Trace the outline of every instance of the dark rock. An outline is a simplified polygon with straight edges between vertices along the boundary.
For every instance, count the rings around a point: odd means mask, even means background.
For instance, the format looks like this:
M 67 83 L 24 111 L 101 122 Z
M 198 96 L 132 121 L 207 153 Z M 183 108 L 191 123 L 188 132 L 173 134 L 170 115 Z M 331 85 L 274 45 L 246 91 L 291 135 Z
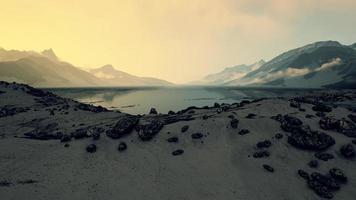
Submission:
M 236 117 L 233 115 L 229 115 L 228 118 L 233 119 Z
M 174 136 L 175 137 L 171 137 L 166 140 L 170 143 L 177 143 L 179 141 L 178 137 Z
M 184 125 L 181 129 L 182 134 L 183 133 L 185 132 L 189 129 L 189 125 Z
M 303 179 L 308 180 L 310 179 L 309 175 L 306 171 L 299 169 L 298 171 L 298 175 L 303 178 Z
M 25 180 L 20 180 L 16 182 L 19 184 L 23 184 L 21 185 L 26 184 L 31 184 L 39 182 L 36 180 L 31 179 L 27 179 Z
M 100 138 L 100 132 L 96 132 L 92 134 L 92 136 L 93 140 L 99 140 Z
M 173 156 L 177 156 L 183 154 L 184 152 L 184 150 L 180 149 L 173 151 L 172 154 Z
M 141 140 L 146 141 L 152 139 L 154 135 L 155 135 L 162 129 L 164 125 L 162 121 L 158 120 L 154 120 L 148 123 L 149 124 L 142 125 L 138 127 L 139 129 L 138 134 Z
M 283 138 L 283 134 L 279 133 L 277 133 L 276 135 L 275 133 L 275 138 L 278 139 L 282 139 Z
M 348 137 L 351 137 L 356 138 L 356 128 L 355 124 L 345 119 L 340 119 L 342 120 L 337 120 L 337 126 L 336 131 Z
M 352 142 L 355 146 L 356 144 L 356 139 L 352 140 Z
M 300 103 L 294 100 L 291 100 L 290 102 L 290 106 L 294 108 L 300 108 L 301 104 L 300 106 Z
M 232 119 L 230 123 L 231 127 L 235 129 L 239 128 L 238 127 L 239 121 L 238 119 Z
M 71 144 L 67 143 L 63 146 L 65 147 L 69 147 L 70 145 Z
M 308 164 L 309 167 L 313 168 L 317 168 L 319 166 L 319 162 L 316 160 L 311 160 Z
M 190 136 L 194 139 L 199 139 L 203 137 L 203 134 L 201 133 L 195 133 Z
M 230 105 L 228 104 L 222 104 L 221 107 L 222 111 L 226 112 L 227 111 L 230 109 Z
M 92 153 L 96 152 L 97 148 L 95 144 L 90 144 L 86 147 L 86 151 L 90 153 Z
M 54 123 L 56 122 L 48 124 L 44 127 L 38 127 L 38 128 L 24 134 L 26 137 L 27 138 L 43 140 L 57 139 L 61 139 L 63 137 L 63 133 L 58 131 L 57 130 L 58 123 Z
M 354 158 L 356 154 L 354 147 L 353 148 L 352 144 L 348 144 L 341 146 L 340 151 L 340 153 L 346 158 Z
M 121 152 L 126 150 L 127 148 L 127 144 L 124 142 L 120 142 L 118 147 L 118 151 L 120 151 Z
M 261 141 L 256 144 L 256 147 L 259 148 L 269 148 L 271 145 L 271 141 L 269 140 L 263 140 L 265 141 Z
M 189 109 L 188 114 L 195 114 L 196 113 L 195 110 L 190 110 Z
M 307 182 L 309 187 L 317 194 L 321 197 L 324 198 L 330 199 L 333 198 L 333 194 L 332 192 L 340 189 L 340 184 L 332 177 L 328 175 L 324 175 L 317 172 L 315 172 L 311 174 L 310 178 Z
M 243 129 L 239 131 L 238 134 L 241 135 L 245 135 L 249 133 L 250 133 L 250 131 L 246 129 Z
M 24 107 L 16 107 L 12 105 L 7 105 L 0 107 L 0 118 L 2 117 L 6 117 L 15 115 L 21 113 L 26 112 L 31 109 Z
M 205 120 L 206 120 L 210 117 L 207 115 L 203 115 L 202 119 Z
M 158 114 L 157 110 L 155 108 L 151 108 L 149 114 Z
M 318 112 L 331 112 L 332 110 L 332 108 L 324 104 L 319 103 L 319 104 L 316 105 L 312 107 L 312 110 Z
M 319 122 L 320 127 L 325 130 L 333 130 L 345 135 L 345 136 L 350 137 L 355 137 L 356 139 L 356 126 L 351 122 L 345 119 L 337 120 L 333 118 L 329 117 L 323 117 Z
M 74 108 L 81 110 L 97 113 L 106 112 L 110 111 L 105 108 L 101 106 L 95 106 L 87 104 L 79 104 Z
M 348 118 L 350 118 L 355 124 L 356 122 L 356 115 L 350 114 L 349 113 Z
M 317 152 L 319 153 L 315 153 L 314 156 L 320 160 L 325 161 L 327 161 L 331 159 L 334 159 L 334 155 L 329 153 L 321 152 Z
M 0 181 L 0 187 L 8 187 L 12 185 L 12 183 L 8 181 L 4 180 L 2 181 Z
M 267 151 L 265 150 L 261 150 L 263 151 L 258 151 L 253 154 L 253 157 L 256 158 L 269 157 L 270 155 L 271 154 Z
M 250 113 L 244 118 L 251 119 L 252 119 L 256 117 L 256 114 Z
M 338 126 L 338 121 L 333 118 L 328 117 L 325 117 L 321 118 L 319 122 L 320 128 L 324 129 L 325 130 L 333 130 L 337 128 Z
M 303 108 L 299 108 L 300 113 L 301 112 L 305 112 L 307 110 Z
M 316 116 L 321 117 L 325 117 L 326 116 L 324 112 L 318 112 L 317 111 Z
M 168 113 L 168 115 L 174 115 L 175 113 L 175 112 L 170 110 Z
M 216 108 L 220 108 L 220 104 L 216 102 L 215 104 L 214 102 L 214 107 Z
M 274 168 L 269 165 L 265 164 L 264 163 L 263 168 L 270 172 L 274 172 Z
M 88 132 L 89 129 L 87 128 L 82 128 L 75 130 L 72 134 L 71 132 L 71 136 L 76 139 L 80 139 L 88 137 L 90 137 L 89 133 Z
M 335 168 L 333 168 L 329 170 L 329 173 L 331 176 L 332 177 L 338 181 L 342 183 L 346 183 L 348 179 L 347 178 L 347 177 L 341 169 Z
M 120 119 L 112 129 L 107 131 L 106 134 L 109 137 L 113 139 L 117 139 L 123 137 L 121 136 L 128 135 L 132 131 L 138 122 L 138 119 L 139 118 L 131 116 L 133 117 L 124 117 Z
M 286 115 L 284 116 L 283 117 L 281 123 L 281 127 L 284 131 L 289 132 L 291 132 L 295 130 L 295 129 L 299 129 L 303 123 L 299 118 L 287 115 Z
M 308 114 L 307 115 L 306 113 L 305 118 L 311 119 L 309 118 L 314 118 L 314 115 Z
M 307 150 L 317 150 L 315 151 L 326 149 L 335 144 L 335 139 L 330 136 L 324 133 L 316 131 L 311 130 L 309 126 L 305 126 L 301 120 L 296 117 L 291 116 L 287 115 L 281 116 L 283 115 L 277 115 L 270 118 L 277 120 L 281 123 L 281 127 L 284 131 L 292 133 L 288 137 L 288 143 L 295 147 Z
M 300 129 L 301 130 L 294 130 L 290 136 L 288 136 L 288 143 L 298 148 L 304 149 L 307 150 L 311 150 L 318 151 L 326 149 L 335 144 L 335 139 L 330 136 L 324 133 L 315 131 L 308 130 L 308 129 L 304 130 Z
M 243 105 L 241 106 L 246 105 L 252 103 L 248 100 L 244 100 L 240 102 L 240 105 Z
M 61 142 L 67 142 L 71 140 L 71 135 L 67 134 L 63 134 L 62 139 L 61 137 Z

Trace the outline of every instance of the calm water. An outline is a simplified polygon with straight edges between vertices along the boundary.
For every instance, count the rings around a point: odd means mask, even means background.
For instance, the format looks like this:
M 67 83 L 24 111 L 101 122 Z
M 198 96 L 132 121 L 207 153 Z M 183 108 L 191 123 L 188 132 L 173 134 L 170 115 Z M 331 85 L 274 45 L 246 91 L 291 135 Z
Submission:
M 148 113 L 151 107 L 155 108 L 161 113 L 166 113 L 170 110 L 174 111 L 178 111 L 191 106 L 210 106 L 214 104 L 214 102 L 223 103 L 232 103 L 239 102 L 243 100 L 250 100 L 258 98 L 284 96 L 293 96 L 310 92 L 310 90 L 306 90 L 270 89 L 255 89 L 243 88 L 221 87 L 177 87 L 167 88 L 163 87 L 151 88 L 134 88 L 76 88 L 46 89 L 63 97 L 74 99 L 84 103 L 88 103 L 96 105 L 100 105 L 113 110 L 118 110 L 133 114 L 143 114 Z

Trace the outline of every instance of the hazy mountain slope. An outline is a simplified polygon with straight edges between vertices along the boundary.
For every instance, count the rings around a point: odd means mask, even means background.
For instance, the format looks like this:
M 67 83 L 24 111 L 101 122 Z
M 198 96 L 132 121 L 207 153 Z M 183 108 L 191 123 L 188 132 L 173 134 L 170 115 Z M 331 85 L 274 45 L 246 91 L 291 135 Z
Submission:
M 354 45 L 350 45 L 350 47 L 356 50 L 356 43 L 352 44 Z
M 13 61 L 30 56 L 39 56 L 40 54 L 36 52 L 32 51 L 28 51 L 10 50 L 6 50 L 0 47 L 0 62 L 7 61 Z
M 121 71 L 115 70 L 112 67 L 102 68 L 103 72 L 97 69 L 95 75 L 76 67 L 69 63 L 61 61 L 51 49 L 47 49 L 39 53 L 32 51 L 7 50 L 0 48 L 0 80 L 8 81 L 12 82 L 13 81 L 30 84 L 30 85 L 38 87 L 80 87 L 103 86 L 152 86 L 171 85 L 171 83 L 160 79 L 141 77 L 137 77 Z
M 210 74 L 206 76 L 202 79 L 198 81 L 193 82 L 190 84 L 207 85 L 221 85 L 233 80 L 238 79 L 244 76 L 248 73 L 259 68 L 260 67 L 266 62 L 262 60 L 259 61 L 251 65 L 246 65 L 244 64 L 226 68 L 222 71 L 214 74 Z
M 337 42 L 329 41 L 324 42 L 319 42 L 289 51 L 278 56 L 265 64 L 258 69 L 249 73 L 245 77 L 228 82 L 227 85 L 262 86 L 285 87 L 306 87 L 317 88 L 342 82 L 351 83 L 355 82 L 356 56 L 356 51 L 349 46 L 344 46 Z
M 173 85 L 173 84 L 167 81 L 159 79 L 147 77 L 140 77 L 132 75 L 128 73 L 117 70 L 111 65 L 106 65 L 100 68 L 90 70 L 90 73 L 94 75 L 96 77 L 103 80 L 110 86 L 160 86 Z
M 34 86 L 45 87 L 58 87 L 91 86 L 96 86 L 103 83 L 89 73 L 79 69 L 75 67 L 70 64 L 63 62 L 56 62 L 44 57 L 29 56 L 15 61 L 0 62 L 0 79 L 2 80 L 15 81 L 20 82 L 27 83 Z

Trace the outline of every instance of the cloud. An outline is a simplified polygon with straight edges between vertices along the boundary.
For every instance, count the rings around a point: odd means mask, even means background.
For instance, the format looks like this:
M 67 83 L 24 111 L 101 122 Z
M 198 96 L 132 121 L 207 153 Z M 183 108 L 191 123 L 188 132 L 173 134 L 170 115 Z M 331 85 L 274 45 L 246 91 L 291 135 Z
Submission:
M 335 58 L 330 61 L 330 62 L 322 64 L 320 67 L 315 70 L 316 71 L 320 71 L 325 70 L 331 68 L 335 66 L 338 66 L 342 64 L 342 60 L 339 58 Z

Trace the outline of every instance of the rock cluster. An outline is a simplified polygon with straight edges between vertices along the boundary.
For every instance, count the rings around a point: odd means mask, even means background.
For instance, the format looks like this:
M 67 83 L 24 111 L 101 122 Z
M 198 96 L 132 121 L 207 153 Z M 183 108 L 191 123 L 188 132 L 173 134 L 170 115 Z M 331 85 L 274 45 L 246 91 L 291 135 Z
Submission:
M 0 118 L 3 117 L 11 116 L 15 115 L 19 113 L 27 112 L 27 111 L 31 109 L 24 107 L 16 107 L 12 105 L 6 105 L 2 107 L 0 107 Z
M 291 133 L 288 137 L 288 143 L 295 147 L 307 150 L 312 150 L 317 151 L 324 150 L 335 144 L 335 139 L 325 133 L 311 130 L 309 126 L 303 125 L 302 121 L 296 117 L 291 116 L 287 115 L 281 116 L 283 115 L 278 115 L 271 118 L 281 122 L 281 128 L 285 131 Z
M 333 130 L 345 135 L 345 136 L 350 137 L 356 138 L 356 126 L 353 122 L 349 121 L 344 118 L 339 120 L 337 120 L 331 117 L 323 117 L 319 122 L 320 128 L 324 129 L 325 130 Z
M 341 184 L 345 184 L 347 182 L 347 178 L 346 176 L 341 169 L 335 168 L 331 168 L 333 169 L 330 169 L 328 174 L 322 174 L 318 172 L 313 172 L 310 176 L 306 171 L 302 170 L 298 170 L 298 174 L 306 181 L 309 187 L 310 188 L 318 195 L 323 198 L 330 199 L 334 198 L 333 192 L 338 190 L 341 188 Z

